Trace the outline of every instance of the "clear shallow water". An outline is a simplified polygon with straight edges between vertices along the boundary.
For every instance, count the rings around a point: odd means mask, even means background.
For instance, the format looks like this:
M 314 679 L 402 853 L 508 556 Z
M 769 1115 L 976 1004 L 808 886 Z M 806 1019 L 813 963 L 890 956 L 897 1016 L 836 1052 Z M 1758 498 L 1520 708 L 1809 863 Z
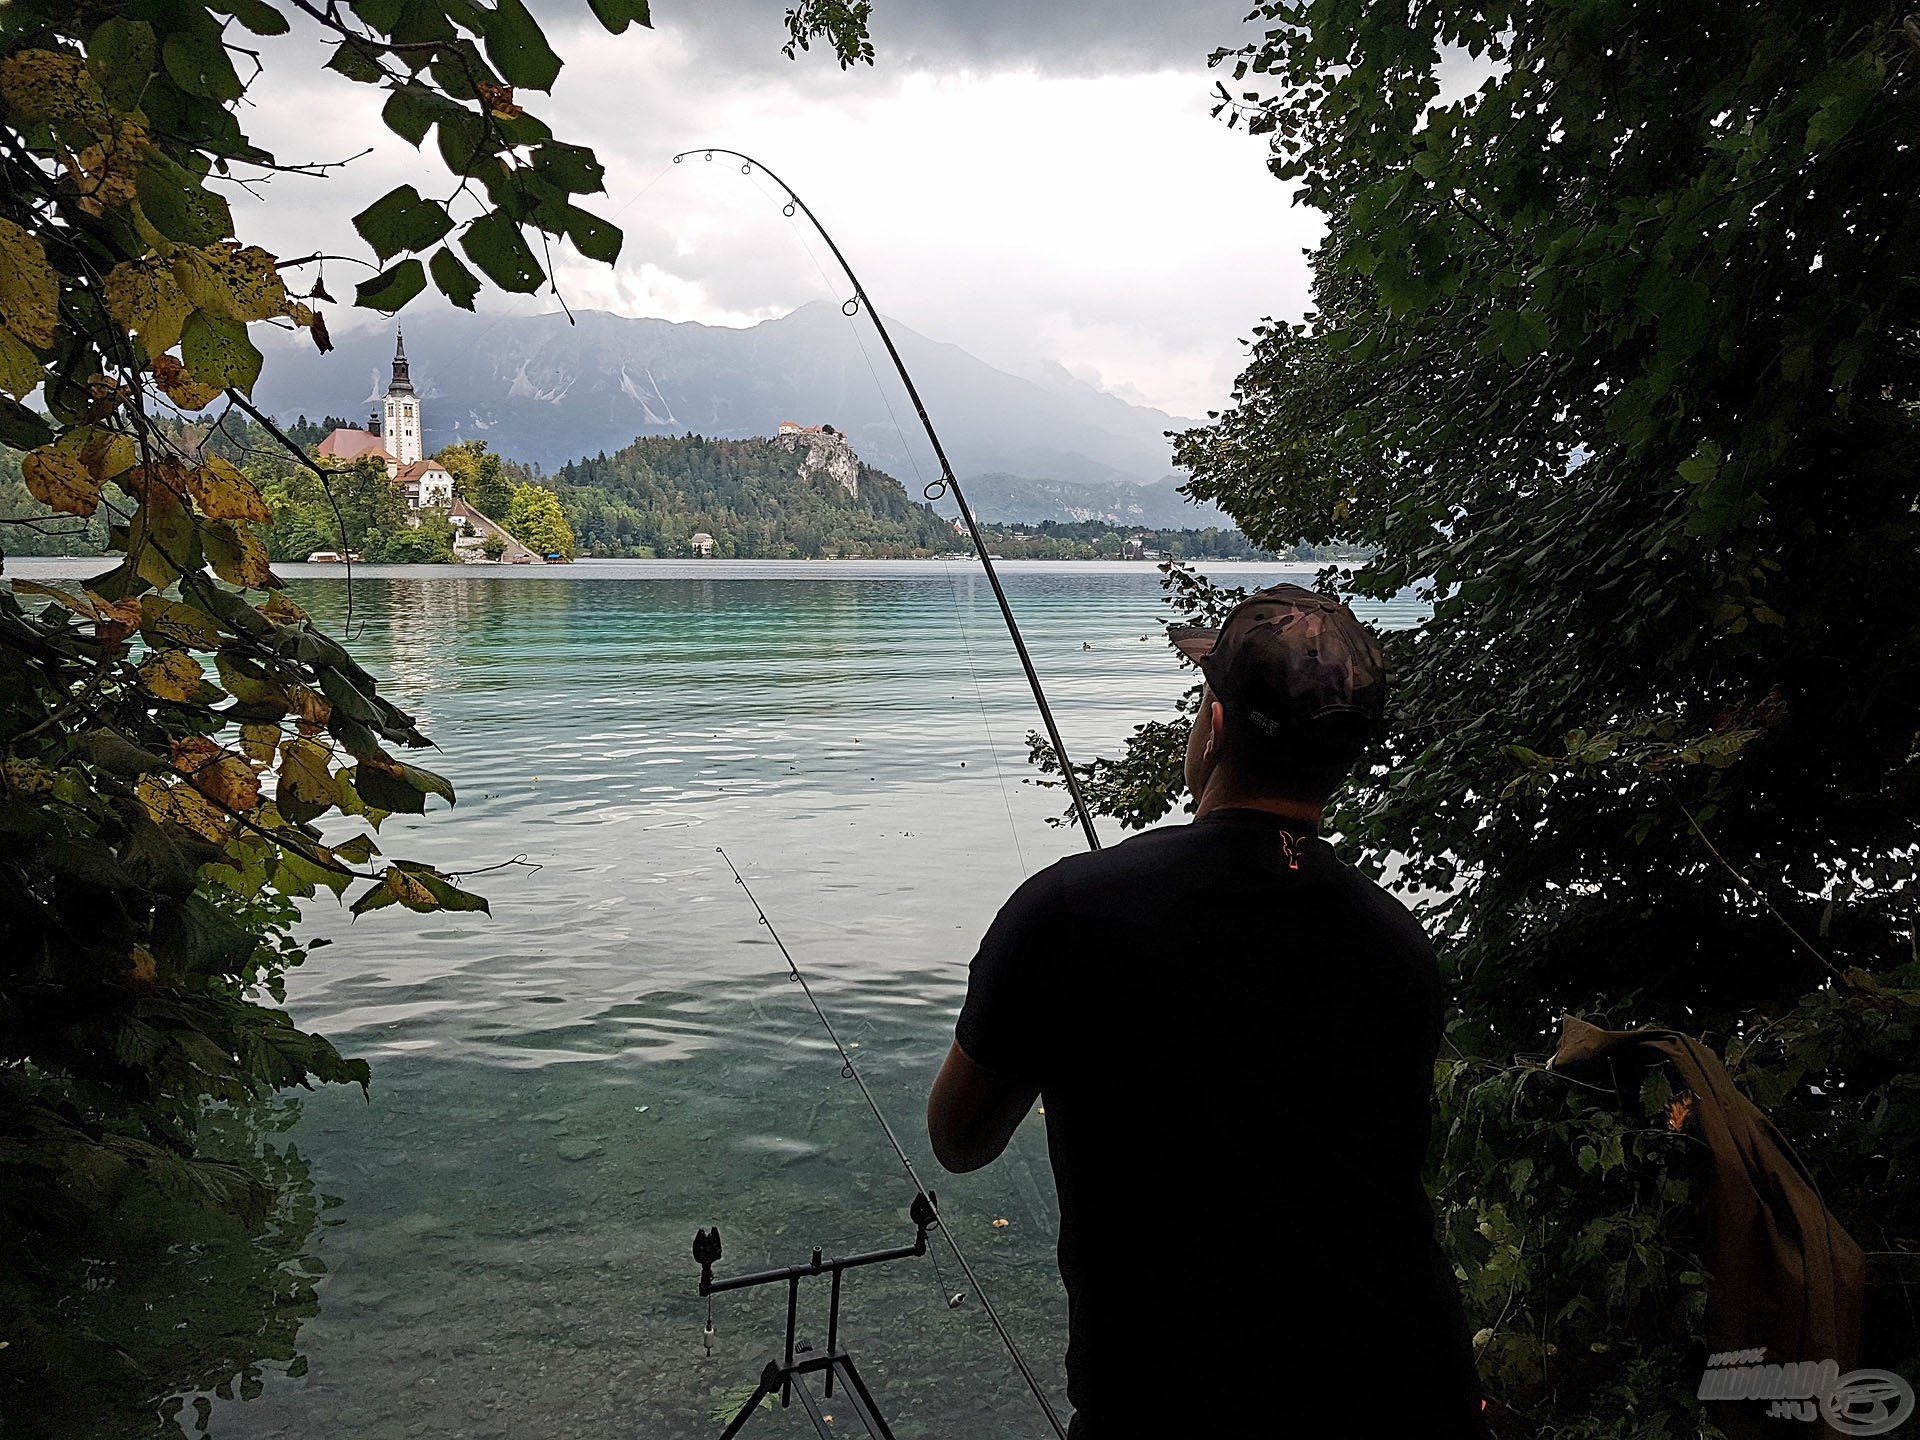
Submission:
M 1023 875 L 1076 848 L 1076 831 L 1048 826 L 1060 793 L 1028 783 L 1024 737 L 1038 722 L 985 581 L 968 563 L 606 562 L 551 569 L 356 568 L 354 650 L 442 748 L 418 757 L 459 786 L 458 809 L 388 821 L 382 848 L 466 870 L 523 855 L 541 868 L 479 877 L 493 917 L 309 909 L 310 932 L 334 937 L 289 983 L 294 1017 L 374 1062 L 372 1101 L 345 1090 L 304 1097 L 291 1137 L 334 1206 L 308 1251 L 325 1265 L 318 1314 L 298 1330 L 304 1374 L 270 1363 L 257 1398 L 211 1400 L 211 1433 L 232 1437 L 714 1436 L 713 1406 L 750 1381 L 781 1336 L 784 1297 L 777 1288 L 717 1299 L 715 1354 L 705 1357 L 690 1242 L 696 1226 L 722 1226 L 726 1272 L 910 1239 L 908 1185 L 714 847 L 726 846 L 810 977 L 911 1152 L 923 1157 L 924 1090 L 949 1040 L 974 942 Z M 1008 590 L 1075 757 L 1112 752 L 1134 724 L 1163 716 L 1186 682 L 1156 629 L 1165 607 L 1150 565 L 1007 564 Z M 1040 1436 L 1046 1428 L 975 1304 L 948 1311 L 931 1265 L 909 1261 L 849 1277 L 842 1334 L 902 1437 Z M 1001 1161 L 978 1175 L 941 1178 L 944 1212 L 1059 1405 L 1066 1308 L 1052 1264 L 1055 1213 L 1038 1116 Z M 346 590 L 337 567 L 283 567 L 298 601 L 340 634 Z M 1208 573 L 1236 585 L 1311 574 L 1311 567 L 1215 565 Z M 756 1416 L 747 1434 L 800 1434 L 808 1428 L 798 1411 Z M 90 574 L 87 562 L 9 561 L 10 575 Z M 1414 606 L 1395 602 L 1369 618 L 1410 624 Z

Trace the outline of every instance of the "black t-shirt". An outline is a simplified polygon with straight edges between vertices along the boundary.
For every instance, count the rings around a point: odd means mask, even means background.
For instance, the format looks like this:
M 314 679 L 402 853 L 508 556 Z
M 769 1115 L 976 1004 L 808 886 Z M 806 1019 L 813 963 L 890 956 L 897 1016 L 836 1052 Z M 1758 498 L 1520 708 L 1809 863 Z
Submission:
M 978 1065 L 1040 1086 L 1061 1212 L 1059 1263 L 1070 1301 L 1069 1396 L 1090 1435 L 1155 1433 L 1147 1425 L 1219 1422 L 1240 1414 L 1251 1432 L 1479 1436 L 1479 1399 L 1453 1275 L 1434 1240 L 1432 1209 L 1422 1184 L 1443 1003 L 1432 948 L 1411 914 L 1310 832 L 1259 811 L 1228 809 L 1062 861 L 1029 879 L 1001 909 L 975 957 L 956 1039 Z

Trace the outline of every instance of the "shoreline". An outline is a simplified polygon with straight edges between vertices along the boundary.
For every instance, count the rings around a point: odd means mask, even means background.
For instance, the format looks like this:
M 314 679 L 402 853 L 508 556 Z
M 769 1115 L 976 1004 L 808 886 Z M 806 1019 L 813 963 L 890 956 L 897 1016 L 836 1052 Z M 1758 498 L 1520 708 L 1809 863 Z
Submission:
M 820 578 L 863 578 L 982 575 L 976 560 L 900 559 L 617 559 L 583 558 L 564 565 L 356 564 L 350 568 L 353 578 L 499 580 L 507 582 L 635 579 L 735 579 L 816 576 Z M 1003 574 L 1159 574 L 1160 561 L 1092 560 L 1001 560 L 994 562 Z M 0 576 L 73 575 L 94 564 L 105 570 L 117 563 L 117 556 L 30 557 L 8 557 Z M 1312 574 L 1337 561 L 1269 561 L 1225 560 L 1187 562 L 1200 572 Z M 294 580 L 346 580 L 350 567 L 335 563 L 284 562 L 273 565 L 275 575 Z

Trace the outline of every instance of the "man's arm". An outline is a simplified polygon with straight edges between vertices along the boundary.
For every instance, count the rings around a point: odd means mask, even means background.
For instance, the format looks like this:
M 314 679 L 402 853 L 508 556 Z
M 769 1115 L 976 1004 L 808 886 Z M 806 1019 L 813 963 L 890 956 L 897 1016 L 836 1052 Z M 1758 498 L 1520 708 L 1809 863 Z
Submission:
M 945 1170 L 956 1173 L 970 1172 L 989 1164 L 1001 1154 L 1040 1093 L 1036 1084 L 1017 1081 L 977 1064 L 956 1042 L 952 1045 L 931 1091 L 928 1106 L 928 1130 L 933 1152 Z

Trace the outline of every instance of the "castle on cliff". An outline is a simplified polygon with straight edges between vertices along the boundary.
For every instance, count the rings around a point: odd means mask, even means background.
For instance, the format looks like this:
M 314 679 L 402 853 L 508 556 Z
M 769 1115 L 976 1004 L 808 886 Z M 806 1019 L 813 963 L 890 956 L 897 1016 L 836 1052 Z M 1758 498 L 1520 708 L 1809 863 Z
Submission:
M 846 437 L 831 425 L 803 426 L 793 421 L 782 421 L 778 427 L 775 443 L 784 449 L 802 455 L 800 477 L 804 479 L 824 470 L 850 496 L 858 495 L 859 461 Z

